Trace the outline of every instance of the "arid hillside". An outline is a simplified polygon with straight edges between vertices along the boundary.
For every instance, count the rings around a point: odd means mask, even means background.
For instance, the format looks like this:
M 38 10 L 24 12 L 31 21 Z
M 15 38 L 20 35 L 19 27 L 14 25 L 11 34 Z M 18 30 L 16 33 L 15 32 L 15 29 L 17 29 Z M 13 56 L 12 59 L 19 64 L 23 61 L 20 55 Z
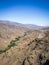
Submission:
M 48 28 L 35 30 L 29 28 L 29 29 L 25 27 L 18 27 L 20 26 L 17 27 L 12 25 L 0 24 L 0 65 L 49 65 L 49 28 L 47 29 Z
M 0 49 L 2 49 L 8 45 L 11 40 L 19 36 L 21 36 L 29 29 L 24 27 L 22 25 L 17 23 L 17 24 L 9 22 L 7 24 L 7 20 L 6 22 L 2 21 L 0 21 Z

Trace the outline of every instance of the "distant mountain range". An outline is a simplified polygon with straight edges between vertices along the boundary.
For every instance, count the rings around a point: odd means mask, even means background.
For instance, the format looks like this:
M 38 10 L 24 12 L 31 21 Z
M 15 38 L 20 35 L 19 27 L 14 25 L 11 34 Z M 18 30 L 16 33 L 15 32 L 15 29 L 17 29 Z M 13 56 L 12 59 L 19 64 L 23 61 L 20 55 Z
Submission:
M 23 27 L 32 28 L 37 28 L 35 29 L 40 28 L 48 28 L 45 26 L 40 26 L 33 24 L 24 24 L 15 22 L 3 20 L 0 20 L 0 23 L 6 24 L 10 25 Z

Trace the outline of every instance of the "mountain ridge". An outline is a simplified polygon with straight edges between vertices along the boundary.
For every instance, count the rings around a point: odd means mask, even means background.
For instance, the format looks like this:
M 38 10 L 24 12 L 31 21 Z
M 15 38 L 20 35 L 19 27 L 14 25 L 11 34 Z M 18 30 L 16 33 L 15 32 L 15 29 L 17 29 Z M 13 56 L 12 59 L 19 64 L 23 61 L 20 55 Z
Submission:
M 4 20 L 0 20 L 0 25 L 1 23 L 4 24 L 13 25 L 18 26 L 30 28 L 37 28 L 35 29 L 40 28 L 45 28 L 47 26 L 41 26 L 33 24 L 24 24 L 16 22 Z

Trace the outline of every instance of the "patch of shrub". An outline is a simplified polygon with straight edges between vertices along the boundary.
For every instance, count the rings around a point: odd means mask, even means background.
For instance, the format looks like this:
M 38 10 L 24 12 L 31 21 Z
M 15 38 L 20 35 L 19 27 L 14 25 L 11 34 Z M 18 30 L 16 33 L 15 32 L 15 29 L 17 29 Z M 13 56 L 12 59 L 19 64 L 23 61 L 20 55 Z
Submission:
M 18 36 L 18 37 L 14 39 L 17 41 L 22 37 Z
M 16 40 L 11 40 L 10 44 L 3 50 L 0 50 L 0 54 L 4 53 L 5 52 L 11 48 L 11 47 L 16 46 L 16 41 L 17 41 L 22 37 L 18 36 L 18 37 L 14 39 Z
M 3 53 L 3 50 L 0 50 L 0 54 Z
M 24 35 L 25 36 L 28 34 L 25 32 Z
M 9 43 L 11 44 L 15 44 L 16 40 L 13 40 Z

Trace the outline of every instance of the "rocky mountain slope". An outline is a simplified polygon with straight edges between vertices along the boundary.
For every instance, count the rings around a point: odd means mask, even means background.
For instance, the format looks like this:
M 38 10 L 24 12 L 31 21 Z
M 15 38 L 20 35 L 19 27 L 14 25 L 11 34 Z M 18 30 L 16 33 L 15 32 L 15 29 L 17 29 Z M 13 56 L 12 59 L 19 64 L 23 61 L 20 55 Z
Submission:
M 14 23 L 5 21 L 4 23 L 4 21 L 0 21 L 0 49 L 2 49 L 7 46 L 8 43 L 9 45 L 10 40 L 14 39 L 15 38 L 24 34 L 24 32 L 28 31 L 28 28 L 23 27 L 21 24 L 15 23 L 17 24 Z
M 21 28 L 20 30 L 19 29 L 15 28 L 18 30 L 23 34 L 18 33 L 18 34 L 16 36 L 17 31 L 13 34 L 11 35 L 11 33 L 9 36 L 11 37 L 9 42 L 9 40 L 8 39 L 9 43 L 7 45 L 7 42 L 5 47 L 3 44 L 2 42 L 2 44 L 4 47 L 2 50 L 1 45 L 1 41 L 0 44 L 0 49 L 1 47 L 0 52 L 0 65 L 49 65 L 49 28 L 47 29 L 48 28 L 39 30 L 27 29 L 28 28 L 24 29 L 23 27 L 23 31 Z M 11 29 L 9 28 L 10 31 L 8 31 L 8 33 L 11 32 Z M 5 37 L 3 42 L 7 40 L 7 38 L 6 40 Z M 14 32 L 16 30 L 14 29 L 13 29 Z M 12 35 L 15 37 L 13 37 L 12 39 Z M 8 26 L 4 27 L 7 28 L 7 27 Z M 0 28 L 2 28 L 1 26 Z M 3 28 L 2 30 L 4 30 Z M 4 33 L 4 31 L 2 32 Z M 4 34 L 2 35 L 4 36 Z M 15 36 L 13 35 L 15 34 Z

